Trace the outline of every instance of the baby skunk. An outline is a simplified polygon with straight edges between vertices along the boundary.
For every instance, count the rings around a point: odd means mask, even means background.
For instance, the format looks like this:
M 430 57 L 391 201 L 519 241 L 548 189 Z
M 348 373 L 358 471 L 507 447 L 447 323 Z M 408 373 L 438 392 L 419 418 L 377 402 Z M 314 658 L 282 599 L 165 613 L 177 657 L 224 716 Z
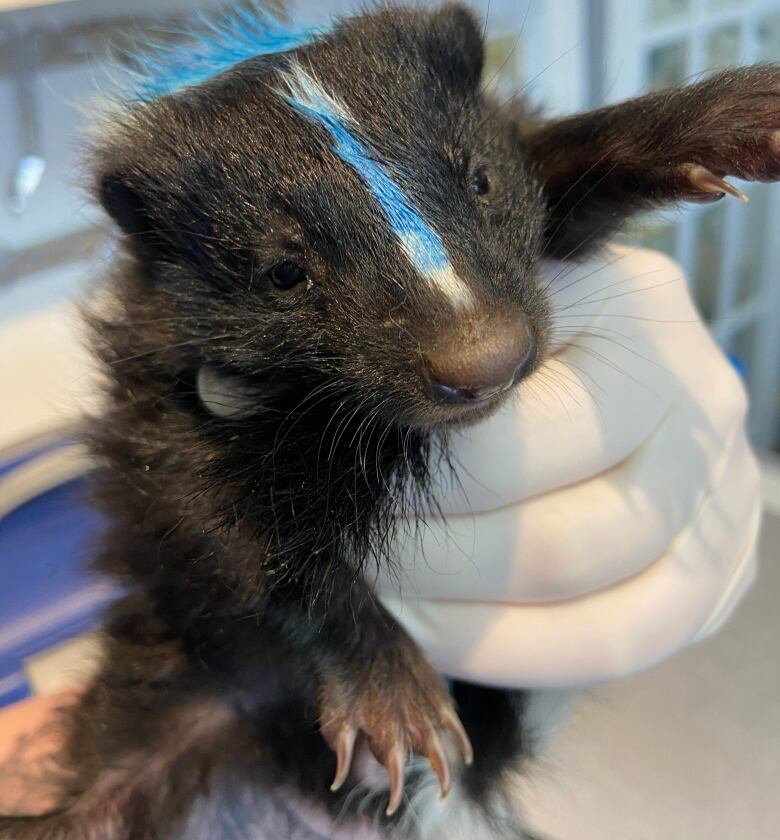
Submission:
M 110 520 L 96 564 L 127 591 L 105 619 L 106 658 L 101 671 L 69 716 L 60 805 L 51 815 L 0 820 L 2 840 L 227 840 L 265 837 L 261 816 L 269 798 L 300 795 L 338 813 L 348 828 L 360 787 L 371 776 L 380 787 L 374 831 L 400 838 L 525 838 L 511 783 L 530 751 L 526 695 L 444 680 L 377 600 L 363 572 L 368 562 L 391 562 L 393 530 L 432 504 L 430 476 L 447 467 L 447 429 L 488 417 L 546 357 L 551 306 L 535 275 L 542 256 L 576 259 L 598 247 L 635 211 L 678 200 L 711 201 L 735 190 L 722 176 L 767 180 L 780 178 L 780 67 L 767 66 L 729 71 L 682 90 L 659 93 L 576 117 L 547 122 L 517 103 L 500 107 L 479 88 L 484 55 L 480 24 L 465 7 L 450 3 L 432 12 L 393 6 L 346 19 L 320 31 L 301 31 L 241 11 L 189 48 L 160 52 L 94 150 L 95 194 L 123 233 L 110 282 L 112 302 L 95 322 L 95 346 L 108 374 L 106 407 L 90 438 L 100 465 L 94 496 Z

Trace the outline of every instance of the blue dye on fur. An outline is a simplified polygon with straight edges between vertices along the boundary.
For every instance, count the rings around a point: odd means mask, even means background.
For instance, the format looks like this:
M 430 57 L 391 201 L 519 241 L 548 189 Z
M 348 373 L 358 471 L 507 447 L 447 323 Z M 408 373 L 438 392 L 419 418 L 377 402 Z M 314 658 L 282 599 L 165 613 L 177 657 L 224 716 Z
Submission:
M 282 92 L 282 96 L 298 112 L 324 127 L 334 139 L 333 151 L 359 174 L 384 211 L 392 230 L 399 240 L 413 264 L 422 275 L 428 277 L 449 267 L 449 259 L 441 238 L 411 205 L 409 199 L 375 160 L 370 151 L 349 129 L 350 115 L 322 89 L 320 85 L 295 64 L 289 73 L 284 73 L 290 92 Z
M 260 56 L 282 53 L 301 47 L 330 31 L 321 27 L 306 27 L 281 21 L 266 10 L 239 8 L 220 21 L 211 20 L 201 15 L 202 31 L 188 34 L 192 39 L 177 46 L 156 45 L 145 53 L 135 57 L 140 69 L 136 74 L 137 83 L 129 97 L 148 101 L 204 82 L 244 61 Z

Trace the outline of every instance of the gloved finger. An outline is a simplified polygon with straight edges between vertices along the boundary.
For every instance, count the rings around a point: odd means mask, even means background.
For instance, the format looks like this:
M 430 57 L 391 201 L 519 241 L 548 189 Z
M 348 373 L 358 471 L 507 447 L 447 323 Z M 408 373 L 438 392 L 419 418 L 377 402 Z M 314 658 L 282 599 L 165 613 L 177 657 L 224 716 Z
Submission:
M 424 649 L 438 668 L 451 676 L 492 684 L 523 687 L 574 687 L 616 679 L 658 663 L 723 621 L 755 574 L 755 549 L 761 510 L 758 470 L 754 458 L 745 456 L 743 446 L 733 446 L 731 462 L 691 523 L 677 538 L 666 553 L 640 573 L 616 585 L 576 598 L 540 605 L 409 599 L 383 595 L 383 602 Z
M 508 603 L 559 600 L 574 597 L 635 575 L 664 553 L 678 534 L 695 518 L 697 511 L 714 486 L 742 469 L 753 458 L 742 428 L 746 405 L 741 389 L 736 388 L 736 399 L 724 388 L 718 434 L 730 431 L 731 440 L 712 442 L 713 431 L 699 404 L 681 399 L 648 441 L 623 462 L 592 479 L 509 506 L 471 516 L 429 517 L 417 536 L 405 535 L 395 566 L 379 568 L 376 579 L 382 592 L 402 591 L 406 596 L 490 601 Z

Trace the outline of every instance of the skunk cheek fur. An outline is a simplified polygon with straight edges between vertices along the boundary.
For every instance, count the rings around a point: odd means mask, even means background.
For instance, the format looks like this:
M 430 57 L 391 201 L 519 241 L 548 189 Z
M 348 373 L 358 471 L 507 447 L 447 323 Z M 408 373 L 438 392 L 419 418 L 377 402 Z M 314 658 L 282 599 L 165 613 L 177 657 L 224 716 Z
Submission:
M 103 628 L 106 656 L 101 672 L 67 716 L 60 807 L 44 817 L 0 818 L 0 840 L 196 840 L 274 836 L 265 820 L 272 803 L 292 794 L 338 817 L 343 828 L 365 815 L 381 836 L 432 838 L 523 838 L 515 780 L 526 773 L 550 699 L 459 682 L 446 685 L 403 630 L 385 613 L 363 572 L 375 563 L 393 563 L 393 536 L 438 508 L 431 489 L 437 471 L 449 471 L 447 429 L 486 417 L 510 395 L 505 391 L 472 408 L 433 400 L 420 375 L 430 347 L 459 347 L 481 334 L 488 341 L 499 320 L 527 319 L 539 352 L 528 372 L 545 356 L 551 303 L 535 278 L 540 255 L 576 259 L 601 245 L 632 213 L 671 201 L 715 201 L 731 190 L 726 175 L 769 181 L 780 177 L 780 71 L 772 65 L 729 71 L 685 89 L 655 94 L 588 114 L 547 122 L 517 103 L 500 108 L 479 90 L 483 53 L 480 23 L 463 7 L 450 3 L 433 12 L 398 7 L 371 12 L 320 30 L 293 29 L 241 10 L 187 48 L 150 55 L 147 70 L 93 153 L 97 197 L 125 235 L 109 279 L 111 306 L 90 315 L 95 351 L 106 371 L 106 408 L 91 426 L 90 443 L 98 463 L 93 499 L 109 520 L 94 566 L 122 583 L 127 593 L 107 613 Z

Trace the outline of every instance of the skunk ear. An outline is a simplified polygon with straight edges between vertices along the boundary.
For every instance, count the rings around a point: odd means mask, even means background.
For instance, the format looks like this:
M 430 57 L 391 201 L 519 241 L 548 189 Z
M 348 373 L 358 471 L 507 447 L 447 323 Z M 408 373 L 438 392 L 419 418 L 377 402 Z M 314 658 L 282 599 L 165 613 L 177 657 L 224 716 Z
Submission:
M 719 200 L 727 194 L 744 199 L 744 195 L 723 178 L 729 175 L 748 180 L 771 181 L 780 179 L 780 114 L 777 103 L 780 92 L 780 65 L 764 65 L 727 71 L 693 86 L 652 94 L 589 113 L 526 128 L 519 124 L 523 152 L 544 181 L 548 210 L 546 254 L 561 258 L 591 251 L 610 237 L 627 218 L 638 211 L 681 201 L 706 202 Z
M 109 169 L 99 175 L 96 192 L 98 201 L 127 238 L 127 244 L 139 256 L 170 256 L 176 244 L 176 237 L 169 233 L 176 226 L 169 220 L 163 223 L 157 214 L 152 212 L 154 208 L 171 204 L 167 190 L 147 182 L 143 175 L 129 175 L 122 169 Z
M 461 86 L 470 89 L 476 88 L 480 81 L 484 63 L 484 46 L 481 28 L 476 17 L 468 7 L 459 3 L 446 3 L 434 12 L 431 19 L 431 47 L 434 61 L 444 78 L 454 86 Z
M 153 231 L 153 227 L 143 200 L 139 191 L 130 185 L 126 177 L 119 173 L 104 174 L 99 181 L 98 190 L 98 198 L 103 207 L 125 234 L 142 238 L 150 236 Z

